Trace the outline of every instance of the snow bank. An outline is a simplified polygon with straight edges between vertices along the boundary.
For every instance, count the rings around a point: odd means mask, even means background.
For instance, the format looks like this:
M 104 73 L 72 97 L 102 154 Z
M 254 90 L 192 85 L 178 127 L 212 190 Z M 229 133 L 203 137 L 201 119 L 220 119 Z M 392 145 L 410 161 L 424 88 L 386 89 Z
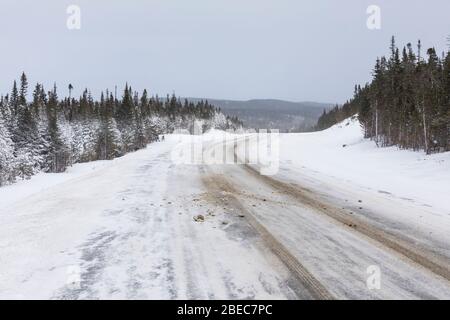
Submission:
M 69 168 L 63 173 L 47 173 L 41 172 L 27 180 L 19 180 L 17 183 L 1 187 L 0 190 L 0 207 L 6 207 L 11 204 L 15 203 L 32 195 L 64 182 L 80 177 L 98 170 L 112 164 L 114 160 L 108 161 L 95 161 L 93 162 L 76 164 Z
M 333 178 L 358 185 L 401 198 L 413 200 L 446 212 L 450 212 L 450 202 L 447 197 L 450 190 L 450 152 L 438 154 L 427 155 L 422 152 L 417 152 L 406 150 L 400 150 L 396 147 L 378 148 L 373 141 L 363 138 L 363 133 L 357 118 L 350 118 L 324 131 L 310 133 L 290 134 L 281 134 L 280 155 L 282 166 L 288 166 L 295 167 L 299 170 L 308 169 Z

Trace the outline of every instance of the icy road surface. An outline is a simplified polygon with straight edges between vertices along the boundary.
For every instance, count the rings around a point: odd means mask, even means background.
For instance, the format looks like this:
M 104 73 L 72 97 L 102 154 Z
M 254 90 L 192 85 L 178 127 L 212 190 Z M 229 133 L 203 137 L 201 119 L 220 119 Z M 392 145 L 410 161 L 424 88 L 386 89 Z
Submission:
M 43 174 L 0 190 L 0 298 L 51 299 L 374 299 L 405 299 L 450 298 L 449 267 L 450 221 L 444 201 L 433 201 L 425 191 L 420 199 L 412 178 L 404 197 L 400 186 L 388 180 L 409 179 L 408 172 L 391 172 L 385 180 L 375 171 L 374 179 L 363 181 L 360 176 L 368 162 L 356 149 L 344 149 L 341 143 L 354 140 L 358 132 L 350 125 L 340 131 L 313 135 L 290 135 L 282 139 L 279 174 L 271 177 L 260 176 L 257 166 L 233 165 L 199 165 L 175 164 L 170 152 L 192 138 L 170 135 L 165 142 L 151 144 L 148 148 L 118 159 L 77 165 L 62 174 Z M 239 145 L 253 139 L 241 136 L 232 144 L 226 143 L 222 150 L 231 157 L 239 157 Z M 212 134 L 194 138 L 208 148 L 221 143 L 222 134 Z M 379 289 L 367 285 L 374 267 L 380 270 Z M 334 148 L 335 169 L 327 167 L 331 155 L 319 148 L 327 143 L 327 150 Z M 346 174 L 345 165 L 357 155 L 362 162 Z M 303 146 L 313 153 L 301 158 L 298 152 Z M 449 182 L 435 180 L 439 189 Z M 383 170 L 396 161 L 387 159 Z M 196 219 L 201 214 L 205 220 Z
M 26 181 L 1 190 L 5 196 L 0 211 L 0 298 L 33 299 L 253 299 L 281 299 L 311 296 L 292 277 L 285 266 L 276 258 L 244 220 L 227 208 L 226 204 L 220 207 L 209 201 L 208 193 L 201 181 L 199 166 L 176 166 L 170 162 L 170 151 L 175 142 L 153 143 L 149 148 L 89 169 L 93 164 L 82 164 L 77 173 L 67 173 L 67 180 L 37 177 L 35 181 Z M 20 190 L 25 196 L 15 195 L 10 202 L 11 190 Z M 205 217 L 205 222 L 194 222 L 193 217 L 200 214 Z

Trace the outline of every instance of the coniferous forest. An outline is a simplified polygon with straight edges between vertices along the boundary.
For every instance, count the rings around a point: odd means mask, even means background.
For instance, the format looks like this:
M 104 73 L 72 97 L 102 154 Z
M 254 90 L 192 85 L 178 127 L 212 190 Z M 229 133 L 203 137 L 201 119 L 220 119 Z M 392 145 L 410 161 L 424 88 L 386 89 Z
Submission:
M 423 150 L 427 153 L 450 151 L 450 52 L 439 55 L 434 48 L 427 49 L 424 55 L 420 40 L 415 50 L 410 43 L 401 49 L 397 48 L 393 36 L 390 48 L 390 56 L 377 59 L 373 72 L 373 78 L 370 84 L 355 87 L 354 97 L 346 103 L 322 114 L 317 125 L 318 130 L 325 129 L 357 113 L 366 138 L 371 138 L 380 146 L 397 146 L 403 149 Z
M 159 135 L 172 132 L 176 129 L 192 130 L 194 120 L 201 124 L 203 131 L 213 127 L 221 129 L 237 128 L 242 125 L 238 119 L 225 116 L 221 111 L 204 100 L 195 104 L 186 100 L 182 101 L 174 95 L 161 99 L 156 96 L 149 96 L 146 90 L 139 94 L 126 84 L 120 99 L 113 93 L 107 90 L 101 93 L 100 100 L 94 100 L 87 88 L 78 99 L 72 97 L 73 85 L 68 86 L 68 97 L 59 98 L 56 85 L 47 93 L 42 84 L 36 84 L 32 92 L 32 100 L 27 102 L 28 90 L 28 81 L 24 72 L 18 84 L 14 81 L 11 93 L 0 97 L 0 186 L 14 181 L 18 178 L 25 179 L 39 172 L 62 172 L 69 166 L 76 163 L 116 158 L 129 152 L 144 148 L 147 144 L 158 140 Z

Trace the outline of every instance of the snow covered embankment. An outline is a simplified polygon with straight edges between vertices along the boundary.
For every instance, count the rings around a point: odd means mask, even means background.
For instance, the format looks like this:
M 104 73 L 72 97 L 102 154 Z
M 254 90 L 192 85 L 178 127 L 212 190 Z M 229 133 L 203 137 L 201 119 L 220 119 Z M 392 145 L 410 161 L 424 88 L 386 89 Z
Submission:
M 426 155 L 422 152 L 400 150 L 396 147 L 378 148 L 373 141 L 364 138 L 358 119 L 354 118 L 344 121 L 326 130 L 319 132 L 296 134 L 282 134 L 280 140 L 280 171 L 276 178 L 300 185 L 311 190 L 335 205 L 385 231 L 405 239 L 419 247 L 438 255 L 450 262 L 450 202 L 448 198 L 450 187 L 450 153 Z
M 354 118 L 346 120 L 326 130 L 319 132 L 296 134 L 284 134 L 281 138 L 281 160 L 284 165 L 318 172 L 323 175 L 339 181 L 352 183 L 387 195 L 390 194 L 399 198 L 406 199 L 450 213 L 450 203 L 447 198 L 450 190 L 450 152 L 445 153 L 426 155 L 422 152 L 417 152 L 406 150 L 400 150 L 396 147 L 378 148 L 373 141 L 363 138 L 363 133 L 358 120 Z

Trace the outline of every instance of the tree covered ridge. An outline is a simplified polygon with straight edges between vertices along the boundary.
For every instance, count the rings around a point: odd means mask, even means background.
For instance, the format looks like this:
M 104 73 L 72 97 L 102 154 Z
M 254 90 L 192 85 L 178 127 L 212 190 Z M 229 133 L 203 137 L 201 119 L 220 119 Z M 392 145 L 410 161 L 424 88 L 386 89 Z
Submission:
M 373 78 L 370 84 L 355 87 L 354 97 L 341 107 L 337 106 L 328 112 L 324 111 L 317 124 L 317 129 L 321 130 L 329 127 L 341 121 L 350 116 L 357 114 L 364 131 L 365 137 L 373 139 L 379 146 L 391 146 L 396 145 L 403 149 L 423 150 L 427 153 L 449 151 L 450 147 L 450 52 L 444 53 L 440 57 L 434 48 L 428 49 L 424 58 L 419 40 L 416 53 L 410 43 L 400 51 L 397 47 L 393 36 L 390 48 L 390 56 L 378 58 L 373 71 Z
M 195 121 L 201 125 L 203 130 L 211 128 L 225 129 L 242 127 L 242 123 L 236 118 L 227 117 L 207 101 L 200 101 L 194 104 L 186 100 L 182 101 L 174 95 L 162 99 L 157 96 L 149 96 L 146 89 L 140 95 L 127 84 L 120 99 L 115 94 L 107 90 L 101 93 L 100 100 L 95 100 L 87 88 L 78 99 L 71 97 L 73 86 L 68 86 L 69 96 L 62 99 L 58 97 L 56 84 L 50 91 L 46 92 L 42 84 L 36 84 L 32 94 L 32 101 L 27 101 L 28 83 L 25 73 L 22 73 L 19 85 L 14 81 L 11 93 L 0 97 L 0 186 L 14 181 L 18 178 L 27 178 L 41 171 L 48 172 L 62 172 L 69 166 L 75 163 L 114 158 L 145 147 L 148 143 L 158 140 L 158 135 L 172 132 L 176 129 L 186 129 L 191 131 Z

